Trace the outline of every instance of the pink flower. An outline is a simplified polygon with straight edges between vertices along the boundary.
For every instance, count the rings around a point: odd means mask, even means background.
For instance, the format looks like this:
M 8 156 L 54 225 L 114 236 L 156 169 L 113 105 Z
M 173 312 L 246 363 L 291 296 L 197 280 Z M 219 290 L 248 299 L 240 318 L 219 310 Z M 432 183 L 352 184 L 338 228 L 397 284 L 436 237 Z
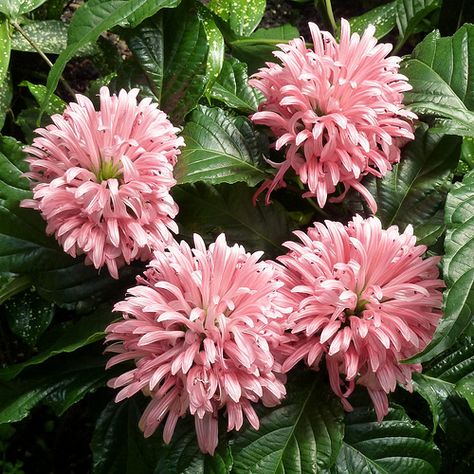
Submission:
M 378 419 L 381 420 L 388 410 L 387 394 L 395 390 L 398 381 L 411 391 L 411 372 L 422 370 L 419 364 L 402 364 L 400 360 L 412 356 L 424 348 L 431 339 L 441 315 L 443 281 L 437 278 L 439 257 L 421 258 L 426 249 L 423 245 L 415 246 L 416 240 L 410 225 L 401 235 L 395 225 L 383 231 L 380 221 L 374 217 L 365 220 L 356 215 L 347 227 L 337 222 L 316 223 L 307 233 L 295 232 L 302 243 L 288 242 L 284 244 L 290 251 L 279 259 L 285 266 L 282 276 L 285 286 L 280 290 L 290 305 L 297 309 L 287 318 L 291 332 L 299 336 L 299 340 L 293 347 L 294 353 L 283 363 L 283 370 L 288 371 L 300 360 L 304 359 L 309 366 L 316 368 L 324 355 L 332 389 L 340 397 L 345 408 L 350 410 L 351 406 L 347 400 L 357 383 L 366 387 L 374 404 Z
M 179 209 L 168 192 L 174 184 L 173 169 L 183 139 L 175 137 L 177 130 L 148 98 L 137 104 L 137 88 L 128 92 L 121 90 L 118 96 L 111 96 L 107 87 L 100 89 L 100 111 L 96 111 L 91 101 L 82 95 L 76 95 L 77 103 L 70 103 L 62 115 L 52 115 L 53 124 L 35 131 L 39 136 L 34 139 L 32 146 L 25 149 L 29 154 L 30 172 L 25 174 L 33 181 L 34 200 L 23 200 L 22 206 L 39 210 L 47 223 L 47 233 L 53 234 L 66 252 L 73 256 L 84 253 L 88 264 L 92 263 L 97 269 L 106 264 L 111 275 L 118 279 L 118 267 L 137 259 L 145 260 L 150 258 L 154 242 L 172 240 L 171 231 L 178 232 L 174 220 Z
M 188 413 L 194 416 L 198 442 L 202 452 L 213 454 L 218 442 L 218 410 L 226 409 L 229 430 L 242 428 L 244 415 L 256 430 L 259 426 L 259 419 L 251 404 L 261 401 L 268 406 L 277 405 L 285 395 L 284 379 L 278 373 L 281 367 L 272 353 L 285 338 L 282 325 L 277 324 L 283 310 L 277 305 L 281 283 L 274 278 L 275 268 L 271 262 L 258 262 L 263 252 L 246 253 L 243 247 L 236 245 L 229 247 L 223 234 L 207 249 L 200 236 L 194 235 L 195 248 L 191 249 L 185 242 L 172 245 L 162 252 L 157 251 L 149 269 L 136 287 L 129 290 L 130 297 L 116 305 L 115 310 L 124 312 L 124 319 L 107 327 L 107 341 L 114 342 L 107 350 L 118 353 L 109 360 L 108 367 L 127 360 L 134 360 L 137 367 L 110 381 L 112 388 L 123 387 L 116 397 L 116 402 L 132 396 L 140 390 L 152 398 L 139 422 L 146 436 L 150 436 L 166 417 L 163 436 L 166 443 L 170 442 L 178 418 Z
M 251 118 L 257 124 L 269 126 L 276 137 L 275 149 L 286 148 L 286 159 L 280 163 L 269 162 L 278 170 L 273 180 L 264 183 L 258 192 L 268 189 L 266 199 L 268 204 L 272 190 L 285 185 L 284 176 L 291 167 L 309 189 L 303 197 L 316 197 L 320 206 L 324 207 L 328 194 L 335 192 L 337 183 L 342 183 L 346 191 L 331 201 L 340 201 L 351 187 L 363 194 L 374 213 L 377 209 L 374 199 L 360 181 L 366 175 L 384 176 L 400 158 L 400 147 L 408 139 L 414 139 L 411 120 L 417 117 L 402 107 L 403 92 L 411 89 L 406 77 L 398 73 L 400 58 L 388 55 L 392 48 L 391 44 L 377 44 L 373 26 L 368 27 L 361 39 L 357 33 L 350 35 L 350 24 L 342 19 L 340 45 L 329 32 L 321 32 L 315 24 L 309 23 L 314 46 L 310 50 L 301 37 L 279 46 L 281 50 L 273 53 L 283 64 L 269 63 L 251 78 L 249 83 L 263 93 L 265 100 Z

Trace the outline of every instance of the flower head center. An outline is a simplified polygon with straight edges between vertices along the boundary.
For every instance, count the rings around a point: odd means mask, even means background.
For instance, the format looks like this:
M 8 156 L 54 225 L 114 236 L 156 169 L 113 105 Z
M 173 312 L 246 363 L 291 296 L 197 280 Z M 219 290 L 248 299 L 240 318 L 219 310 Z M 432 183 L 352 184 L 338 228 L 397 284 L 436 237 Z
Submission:
M 355 308 L 353 310 L 347 309 L 345 311 L 346 316 L 354 316 L 361 317 L 363 312 L 364 312 L 368 303 L 368 301 L 364 299 L 360 298 L 358 298 Z
M 122 177 L 122 173 L 120 169 L 120 165 L 117 163 L 115 163 L 111 160 L 101 160 L 99 169 L 92 169 L 92 171 L 95 175 L 99 183 L 106 181 L 114 178 L 119 179 Z

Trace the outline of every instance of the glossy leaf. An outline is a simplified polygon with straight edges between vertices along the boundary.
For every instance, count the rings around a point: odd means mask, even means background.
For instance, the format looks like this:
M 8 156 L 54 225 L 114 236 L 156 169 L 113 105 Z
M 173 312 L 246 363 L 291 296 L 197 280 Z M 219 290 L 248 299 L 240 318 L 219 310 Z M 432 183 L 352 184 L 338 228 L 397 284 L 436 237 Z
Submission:
M 263 180 L 266 176 L 263 163 L 261 145 L 257 131 L 246 117 L 240 116 L 234 116 L 220 109 L 200 106 L 191 114 L 182 134 L 186 145 L 179 158 L 174 173 L 178 183 L 194 183 L 198 181 L 203 181 L 210 184 L 227 183 L 232 183 L 243 181 L 250 185 L 254 185 Z
M 366 407 L 358 407 L 352 412 L 346 415 L 344 441 L 335 465 L 331 470 L 331 474 L 402 474 L 406 473 L 429 474 L 434 474 L 438 472 L 440 465 L 440 454 L 428 429 L 418 422 L 414 422 L 407 416 L 402 408 L 392 408 L 382 422 L 377 422 L 374 412 Z
M 38 350 L 38 354 L 23 362 L 1 369 L 0 370 L 0 380 L 10 380 L 14 378 L 26 368 L 40 364 L 51 358 L 60 354 L 73 352 L 80 348 L 102 339 L 104 336 L 105 327 L 118 315 L 113 315 L 109 309 L 105 308 L 101 308 L 90 315 L 84 316 L 76 322 L 57 326 L 46 333 L 39 343 Z
M 416 132 L 416 139 L 404 148 L 400 162 L 382 179 L 375 179 L 370 182 L 369 189 L 378 204 L 377 216 L 382 220 L 385 227 L 396 224 L 403 230 L 409 224 L 414 226 L 415 232 L 419 237 L 423 237 L 422 243 L 432 244 L 444 229 L 443 214 L 444 203 L 451 184 L 452 177 L 459 158 L 461 141 L 459 137 L 445 136 L 429 131 L 426 126 L 420 126 Z
M 441 7 L 441 0 L 396 0 L 396 21 L 400 36 L 396 48 L 397 51 L 407 40 L 413 33 L 422 20 L 431 13 Z
M 210 186 L 203 183 L 197 183 L 193 185 L 179 186 L 174 188 L 173 195 L 180 207 L 180 213 L 178 219 L 180 226 L 180 234 L 191 239 L 193 233 L 197 233 L 204 237 L 207 242 L 213 241 L 220 233 L 225 232 L 229 244 L 238 243 L 244 246 L 248 252 L 262 250 L 269 256 L 273 257 L 282 253 L 281 243 L 291 238 L 287 213 L 283 207 L 276 202 L 269 206 L 258 203 L 254 206 L 252 200 L 255 190 L 243 184 Z
M 209 7 L 214 13 L 227 22 L 232 31 L 239 36 L 248 36 L 253 32 L 260 22 L 264 13 L 266 5 L 266 0 L 210 0 Z
M 8 300 L 3 306 L 3 312 L 6 319 L 12 332 L 24 341 L 31 346 L 35 345 L 40 337 L 51 323 L 54 313 L 54 306 L 50 303 L 40 298 L 36 292 L 32 291 L 27 291 Z M 0 380 L 1 378 L 1 368 L 0 370 Z
M 262 98 L 261 93 L 256 89 L 251 87 L 248 83 L 247 66 L 234 58 L 230 58 L 225 61 L 219 76 L 213 85 L 208 95 L 209 97 L 217 100 L 223 103 L 227 106 L 238 110 L 244 113 L 249 113 L 256 112 L 258 105 Z
M 176 6 L 176 0 L 89 0 L 76 11 L 71 21 L 68 32 L 68 46 L 59 56 L 49 74 L 47 84 L 48 92 L 45 98 L 44 108 L 49 101 L 50 96 L 56 88 L 62 73 L 68 61 L 85 45 L 96 40 L 101 33 L 110 29 L 119 24 L 126 18 L 139 13 L 142 20 L 152 15 L 162 8 Z
M 433 417 L 434 430 L 439 425 L 451 438 L 461 440 L 474 435 L 474 416 L 469 407 L 468 401 L 472 401 L 472 385 L 474 381 L 474 338 L 464 338 L 447 353 L 443 353 L 441 357 L 431 366 L 420 374 L 414 374 L 414 387 L 429 403 Z M 465 393 L 465 401 L 463 398 Z
M 402 62 L 401 73 L 407 76 L 414 89 L 405 93 L 405 103 L 418 114 L 442 119 L 439 128 L 444 133 L 474 136 L 472 125 L 474 121 L 474 97 L 469 91 L 469 86 L 474 80 L 474 25 L 465 24 L 452 37 L 440 38 L 439 33 L 435 31 L 426 37 L 415 49 L 410 59 Z
M 423 352 L 409 360 L 422 362 L 429 360 L 451 347 L 469 324 L 474 313 L 474 171 L 466 175 L 462 183 L 455 183 L 447 198 L 445 212 L 445 221 L 447 229 L 445 241 L 445 255 L 443 261 L 443 275 L 447 285 L 447 290 L 444 294 L 444 315 L 439 324 L 433 339 Z
M 292 25 L 286 24 L 281 26 L 272 28 L 261 28 L 257 30 L 248 37 L 242 37 L 232 38 L 229 43 L 232 50 L 233 55 L 240 60 L 248 64 L 249 73 L 255 73 L 259 67 L 263 67 L 267 61 L 274 61 L 276 60 L 272 53 L 276 50 L 278 50 L 277 45 L 282 43 L 286 43 L 290 40 L 299 37 L 299 31 Z
M 280 473 L 286 472 L 299 473 L 319 472 L 333 465 L 337 457 L 343 439 L 342 408 L 338 400 L 323 387 L 322 382 L 315 373 L 308 373 L 299 380 L 289 379 L 287 386 L 291 388 L 285 401 L 280 405 L 260 413 L 260 429 L 256 431 L 248 427 L 237 434 L 232 445 L 234 461 L 233 472 L 239 474 L 251 472 Z
M 22 148 L 22 144 L 13 138 L 5 136 L 0 136 L 0 198 L 15 200 L 19 200 L 31 197 L 30 187 L 28 181 L 22 175 L 28 168 Z
M 396 20 L 397 0 L 378 6 L 359 16 L 351 18 L 349 21 L 351 28 L 351 32 L 356 32 L 362 35 L 369 25 L 373 25 L 376 30 L 374 35 L 377 39 L 381 39 L 393 30 L 396 25 Z
M 144 72 L 152 90 L 162 109 L 170 116 L 170 120 L 176 125 L 182 122 L 186 114 L 196 105 L 210 83 L 216 79 L 222 66 L 223 56 L 223 38 L 206 9 L 194 0 L 183 1 L 177 9 L 165 11 L 144 23 L 127 35 L 127 43 Z

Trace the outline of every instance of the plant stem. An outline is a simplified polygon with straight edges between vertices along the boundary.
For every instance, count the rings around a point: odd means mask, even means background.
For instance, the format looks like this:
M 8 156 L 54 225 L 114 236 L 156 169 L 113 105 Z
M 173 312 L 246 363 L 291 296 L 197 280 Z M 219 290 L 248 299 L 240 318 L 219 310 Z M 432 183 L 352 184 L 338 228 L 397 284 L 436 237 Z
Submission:
M 330 215 L 317 205 L 314 201 L 314 200 L 309 197 L 305 197 L 306 200 L 311 206 L 315 211 L 323 217 L 330 219 L 331 217 Z M 299 178 L 297 178 L 298 185 L 301 190 L 305 189 L 303 184 Z
M 335 32 L 337 28 L 334 16 L 332 7 L 331 0 L 325 0 L 326 12 L 331 25 L 334 33 Z
M 41 57 L 48 65 L 51 69 L 53 67 L 53 63 L 49 59 L 36 43 L 16 21 L 11 21 L 11 24 L 25 39 L 37 52 Z M 60 79 L 63 85 L 69 94 L 70 94 L 74 97 L 76 93 L 66 81 L 62 75 Z

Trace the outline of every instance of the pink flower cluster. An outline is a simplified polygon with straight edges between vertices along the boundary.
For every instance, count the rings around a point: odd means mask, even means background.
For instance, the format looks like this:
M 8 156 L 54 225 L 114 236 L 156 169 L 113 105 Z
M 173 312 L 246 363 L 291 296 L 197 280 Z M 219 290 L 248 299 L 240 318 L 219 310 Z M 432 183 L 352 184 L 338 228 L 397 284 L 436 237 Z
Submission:
M 313 370 L 326 363 L 331 387 L 346 409 L 352 409 L 347 399 L 357 384 L 367 387 L 380 420 L 388 412 L 388 394 L 395 390 L 397 382 L 411 390 L 411 372 L 421 370 L 421 365 L 400 363 L 424 348 L 432 337 L 440 317 L 442 280 L 438 279 L 437 257 L 421 258 L 427 248 L 417 245 L 410 226 L 401 235 L 396 227 L 383 230 L 379 219 L 355 217 L 347 226 L 337 222 L 316 223 L 306 232 L 294 232 L 301 242 L 285 242 L 288 253 L 273 261 L 260 261 L 263 252 L 248 253 L 239 245 L 228 246 L 224 234 L 207 247 L 199 235 L 194 237 L 194 247 L 173 240 L 178 209 L 169 192 L 174 183 L 173 168 L 184 142 L 167 118 L 148 98 L 137 103 L 137 89 L 111 96 L 107 88 L 101 88 L 99 112 L 88 98 L 78 95 L 62 115 L 53 115 L 52 124 L 38 131 L 31 147 L 27 148 L 34 197 L 21 205 L 39 210 L 47 223 L 48 230 L 71 256 L 82 254 L 98 269 L 105 265 L 115 279 L 120 267 L 136 259 L 151 260 L 147 271 L 114 309 L 124 316 L 107 328 L 108 351 L 114 353 L 107 367 L 128 361 L 132 368 L 110 381 L 110 387 L 119 388 L 116 402 L 142 392 L 150 399 L 139 424 L 147 437 L 163 422 L 164 442 L 169 443 L 179 417 L 193 415 L 200 450 L 213 454 L 218 444 L 218 412 L 226 412 L 228 430 L 239 430 L 246 419 L 255 430 L 260 426 L 254 404 L 277 405 L 286 396 L 285 374 L 302 360 Z M 295 39 L 275 54 L 284 65 L 270 64 L 250 81 L 264 93 L 266 99 L 252 120 L 269 126 L 277 138 L 276 149 L 286 148 L 286 161 L 273 165 L 279 169 L 272 183 L 264 183 L 268 199 L 272 190 L 284 184 L 285 173 L 292 168 L 322 207 L 339 182 L 347 189 L 359 189 L 375 211 L 376 203 L 359 181 L 366 174 L 383 176 L 400 155 L 399 147 L 403 140 L 413 138 L 411 120 L 414 116 L 402 108 L 402 92 L 410 88 L 398 71 L 399 58 L 386 57 L 391 47 L 377 44 L 370 27 L 362 37 L 350 36 L 348 22 L 342 22 L 340 45 L 331 36 L 310 24 L 315 49 L 308 49 L 302 39 Z
M 355 33 L 351 35 L 349 23 L 342 19 L 340 43 L 328 32 L 321 32 L 315 24 L 309 23 L 313 42 L 313 49 L 308 48 L 301 37 L 279 46 L 281 50 L 273 53 L 283 64 L 269 63 L 252 77 L 249 83 L 261 91 L 265 99 L 251 119 L 256 123 L 268 126 L 276 138 L 275 146 L 277 150 L 286 149 L 284 162 L 268 162 L 278 170 L 273 180 L 264 183 L 259 192 L 267 189 L 267 203 L 273 190 L 284 185 L 287 172 L 292 169 L 309 189 L 303 197 L 316 197 L 319 205 L 324 207 L 328 194 L 334 193 L 339 182 L 346 190 L 332 201 L 341 201 L 351 187 L 360 192 L 368 202 L 374 213 L 377 208 L 374 199 L 360 181 L 367 173 L 381 178 L 400 158 L 400 146 L 408 139 L 414 139 L 411 120 L 417 117 L 402 107 L 403 92 L 412 89 L 405 77 L 398 73 L 400 58 L 388 55 L 392 48 L 391 44 L 377 44 L 374 26 L 369 26 L 361 38 Z

